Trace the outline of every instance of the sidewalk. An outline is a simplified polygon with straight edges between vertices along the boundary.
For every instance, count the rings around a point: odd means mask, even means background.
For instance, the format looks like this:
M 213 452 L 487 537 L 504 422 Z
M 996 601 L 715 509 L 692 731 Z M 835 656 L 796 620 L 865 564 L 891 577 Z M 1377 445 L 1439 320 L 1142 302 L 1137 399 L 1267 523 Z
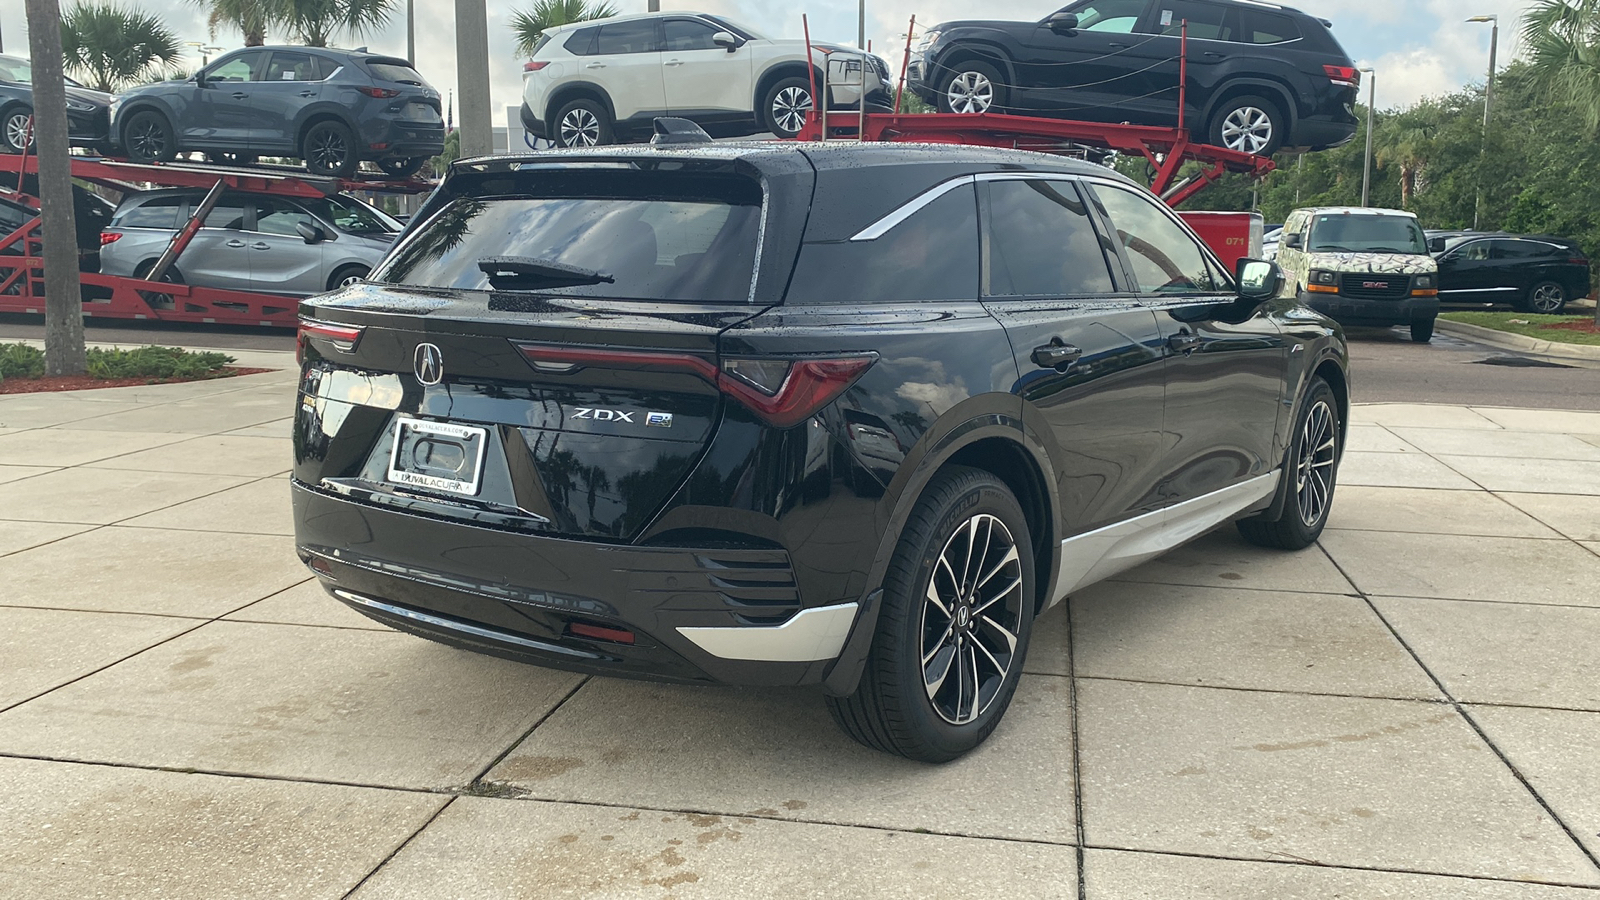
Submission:
M 1331 526 L 1318 547 L 1292 555 L 1249 547 L 1230 528 L 1080 594 L 1040 619 L 1018 700 L 991 742 L 964 760 L 936 768 L 869 752 L 839 734 L 813 692 L 668 686 L 565 674 L 458 651 L 386 630 L 326 598 L 293 556 L 287 482 L 293 375 L 285 371 L 214 382 L 0 397 L 0 895 L 37 898 L 135 897 L 450 898 L 1078 897 L 1080 872 L 1088 899 L 1470 897 L 1600 900 L 1600 413 L 1393 405 L 1357 407 Z

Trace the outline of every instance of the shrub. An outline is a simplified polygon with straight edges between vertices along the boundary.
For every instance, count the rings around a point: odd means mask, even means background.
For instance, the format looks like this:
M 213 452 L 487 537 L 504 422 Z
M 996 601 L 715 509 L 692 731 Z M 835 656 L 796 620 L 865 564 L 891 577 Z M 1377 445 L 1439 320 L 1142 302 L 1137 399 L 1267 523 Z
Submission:
M 87 351 L 88 374 L 96 378 L 112 379 L 125 378 L 196 378 L 214 374 L 235 360 L 232 356 L 214 352 L 198 352 L 169 347 L 142 347 L 133 349 L 106 349 L 92 348 Z
M 7 378 L 38 378 L 44 374 L 44 352 L 38 348 L 24 343 L 0 344 L 0 380 Z

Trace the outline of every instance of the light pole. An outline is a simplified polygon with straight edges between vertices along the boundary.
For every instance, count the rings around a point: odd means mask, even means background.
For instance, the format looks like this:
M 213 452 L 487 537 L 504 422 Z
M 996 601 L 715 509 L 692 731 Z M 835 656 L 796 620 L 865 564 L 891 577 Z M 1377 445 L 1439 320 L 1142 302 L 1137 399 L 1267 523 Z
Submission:
M 1466 20 L 1470 23 L 1488 23 L 1492 24 L 1489 64 L 1486 83 L 1482 142 L 1480 148 L 1480 162 L 1486 151 L 1488 132 L 1492 110 L 1493 92 L 1496 69 L 1496 62 L 1498 35 L 1498 15 L 1477 15 Z M 1475 201 L 1474 230 L 1479 230 L 1483 199 L 1482 192 L 1481 164 L 1477 196 Z
M 1367 68 L 1358 70 L 1369 77 L 1369 97 L 1366 126 L 1366 142 L 1361 205 L 1364 209 L 1369 206 L 1371 175 L 1373 160 L 1374 133 L 1375 77 L 1375 69 Z

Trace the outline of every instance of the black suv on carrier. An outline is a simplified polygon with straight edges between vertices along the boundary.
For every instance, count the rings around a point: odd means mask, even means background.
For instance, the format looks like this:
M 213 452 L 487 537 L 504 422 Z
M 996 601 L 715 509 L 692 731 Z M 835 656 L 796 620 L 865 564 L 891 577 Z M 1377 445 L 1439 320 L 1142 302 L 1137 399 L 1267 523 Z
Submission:
M 1233 519 L 1252 541 L 1295 550 L 1314 541 L 1330 509 L 1347 405 L 1346 346 L 1336 324 L 1276 294 L 1281 279 L 1272 263 L 1243 261 L 1239 283 L 1173 213 L 1141 187 L 1099 166 L 1017 151 L 899 145 L 693 144 L 614 148 L 459 161 L 370 281 L 301 304 L 303 365 L 294 430 L 293 496 L 298 553 L 336 597 L 381 622 L 457 646 L 577 671 L 680 681 L 822 686 L 838 724 L 864 744 L 922 760 L 949 760 L 982 742 L 1004 713 L 1021 673 L 1034 616 L 1068 595 Z
M 1251 0 L 1080 0 L 1037 22 L 961 21 L 939 24 L 925 32 L 909 63 L 908 84 L 917 95 L 947 113 L 1005 112 L 1102 122 L 1176 127 L 1178 118 L 1182 24 L 1188 21 L 1188 87 L 1184 119 L 1200 142 L 1267 157 L 1283 148 L 1319 150 L 1348 143 L 1359 125 L 1353 111 L 1361 75 L 1332 34 L 1329 23 L 1289 8 Z

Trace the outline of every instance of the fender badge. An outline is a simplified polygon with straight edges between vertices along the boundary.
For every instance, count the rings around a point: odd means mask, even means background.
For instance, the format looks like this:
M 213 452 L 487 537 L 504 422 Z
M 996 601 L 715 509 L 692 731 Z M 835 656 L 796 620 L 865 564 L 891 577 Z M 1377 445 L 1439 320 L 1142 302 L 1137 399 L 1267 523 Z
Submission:
M 657 427 L 672 427 L 673 421 L 673 415 L 670 413 L 656 412 L 647 412 L 646 425 Z

